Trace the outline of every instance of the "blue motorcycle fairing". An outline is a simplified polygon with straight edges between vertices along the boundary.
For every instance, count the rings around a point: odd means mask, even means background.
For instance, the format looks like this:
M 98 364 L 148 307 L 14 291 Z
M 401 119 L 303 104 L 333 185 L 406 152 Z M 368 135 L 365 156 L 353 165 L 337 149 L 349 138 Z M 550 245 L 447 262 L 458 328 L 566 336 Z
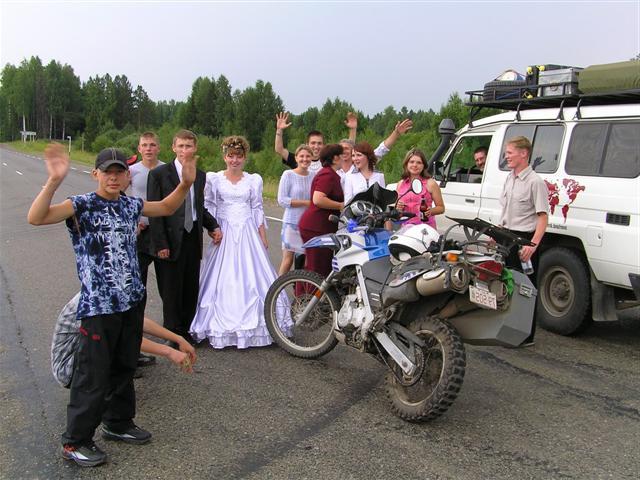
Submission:
M 313 238 L 302 245 L 303 248 L 329 248 L 336 251 L 340 249 L 340 243 L 338 239 L 335 234 L 325 234 Z
M 371 260 L 391 255 L 388 248 L 388 242 L 392 233 L 384 229 L 377 229 L 369 232 L 364 235 L 365 245 L 363 249 L 368 252 L 370 261 Z
M 390 254 L 388 247 L 388 242 L 392 232 L 382 229 L 375 229 L 361 235 L 364 240 L 364 244 L 357 242 L 352 237 L 351 244 L 367 252 L 370 261 L 379 258 L 389 256 Z

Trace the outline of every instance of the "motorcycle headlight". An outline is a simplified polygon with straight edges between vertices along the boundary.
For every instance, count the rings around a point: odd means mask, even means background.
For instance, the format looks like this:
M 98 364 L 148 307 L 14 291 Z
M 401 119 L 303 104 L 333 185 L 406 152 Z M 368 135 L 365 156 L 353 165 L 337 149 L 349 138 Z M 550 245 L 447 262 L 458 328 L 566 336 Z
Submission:
M 346 250 L 346 249 L 350 248 L 350 247 L 352 243 L 350 237 L 346 236 L 338 236 L 338 238 L 341 248 Z

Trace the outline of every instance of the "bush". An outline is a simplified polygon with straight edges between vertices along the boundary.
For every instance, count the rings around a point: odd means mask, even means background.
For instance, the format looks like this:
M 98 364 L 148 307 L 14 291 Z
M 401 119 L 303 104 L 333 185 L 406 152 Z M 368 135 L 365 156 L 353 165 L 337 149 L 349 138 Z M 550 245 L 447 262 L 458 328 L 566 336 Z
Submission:
M 251 160 L 251 169 L 248 163 L 246 170 L 255 173 L 259 173 L 264 179 L 266 178 L 279 179 L 283 171 L 287 168 L 281 161 L 278 155 L 273 150 L 264 150 L 250 154 Z
M 206 172 L 213 171 L 218 171 L 225 168 L 225 164 L 222 158 L 221 148 L 220 146 L 221 140 L 217 138 L 213 138 L 203 135 L 198 135 L 198 154 L 200 158 L 198 165 L 198 167 Z
M 106 130 L 99 134 L 91 144 L 91 151 L 98 152 L 105 148 L 114 147 L 122 135 L 121 131 L 110 126 Z
M 113 146 L 121 150 L 128 156 L 135 154 L 137 154 L 138 145 L 140 136 L 140 133 L 134 132 L 118 139 Z

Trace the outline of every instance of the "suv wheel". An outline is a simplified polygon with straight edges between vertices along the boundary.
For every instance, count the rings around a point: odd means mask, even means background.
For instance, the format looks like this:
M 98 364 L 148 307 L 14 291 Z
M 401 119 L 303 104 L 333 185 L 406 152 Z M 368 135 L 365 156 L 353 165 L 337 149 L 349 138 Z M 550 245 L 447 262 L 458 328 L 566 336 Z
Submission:
M 563 335 L 572 335 L 584 331 L 591 323 L 591 303 L 589 273 L 582 259 L 573 251 L 565 248 L 555 247 L 544 252 L 541 256 L 539 264 L 537 321 L 545 329 Z

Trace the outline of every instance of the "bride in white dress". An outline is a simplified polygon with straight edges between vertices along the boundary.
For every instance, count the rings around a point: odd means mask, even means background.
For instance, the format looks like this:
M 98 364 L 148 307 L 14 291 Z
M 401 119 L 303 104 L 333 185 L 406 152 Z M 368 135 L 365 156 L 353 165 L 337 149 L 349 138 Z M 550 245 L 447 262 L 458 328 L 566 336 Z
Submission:
M 222 148 L 227 170 L 207 173 L 205 192 L 205 206 L 219 223 L 223 233 L 222 241 L 217 245 L 211 243 L 207 248 L 201 268 L 199 296 L 196 313 L 189 332 L 198 343 L 206 338 L 214 349 L 232 346 L 244 348 L 270 345 L 272 340 L 265 325 L 263 309 L 267 290 L 276 278 L 276 273 L 269 259 L 262 196 L 263 182 L 260 175 L 245 173 L 243 169 L 249 148 L 247 141 L 238 135 L 223 139 Z

